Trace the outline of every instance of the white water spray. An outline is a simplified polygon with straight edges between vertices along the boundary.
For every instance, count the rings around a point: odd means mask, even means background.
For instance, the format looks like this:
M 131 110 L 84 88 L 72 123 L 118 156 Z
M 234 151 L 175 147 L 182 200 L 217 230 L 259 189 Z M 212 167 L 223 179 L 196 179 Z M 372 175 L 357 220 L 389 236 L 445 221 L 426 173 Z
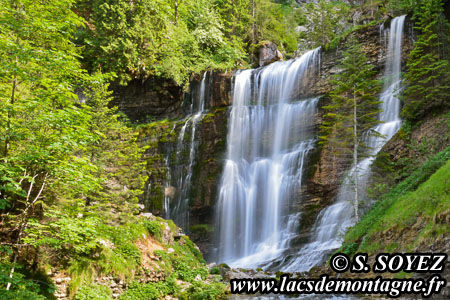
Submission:
M 245 267 L 263 266 L 280 255 L 288 245 L 288 241 L 296 230 L 297 215 L 290 215 L 289 205 L 291 200 L 298 196 L 302 183 L 302 176 L 307 154 L 315 145 L 315 117 L 318 99 L 298 100 L 297 96 L 306 86 L 307 79 L 317 75 L 319 67 L 320 49 L 316 49 L 306 53 L 298 59 L 284 62 L 276 62 L 262 69 L 242 71 L 236 75 L 233 96 L 233 103 L 229 123 L 227 156 L 221 182 L 217 212 L 220 232 L 219 260 L 234 266 Z

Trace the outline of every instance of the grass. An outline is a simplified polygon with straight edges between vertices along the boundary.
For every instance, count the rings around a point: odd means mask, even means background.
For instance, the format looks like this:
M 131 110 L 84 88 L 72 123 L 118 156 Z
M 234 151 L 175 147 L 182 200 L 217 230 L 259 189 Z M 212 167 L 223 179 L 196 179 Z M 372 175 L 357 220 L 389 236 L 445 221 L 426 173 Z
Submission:
M 402 250 L 410 251 L 428 239 L 438 239 L 446 234 L 449 230 L 449 225 L 439 221 L 443 218 L 440 214 L 448 213 L 450 206 L 450 198 L 449 194 L 450 186 L 450 146 L 443 151 L 437 154 L 379 200 L 373 208 L 364 216 L 360 222 L 348 231 L 341 249 L 351 254 L 358 251 L 372 253 L 382 250 L 391 252 Z M 405 230 L 416 230 L 413 237 L 394 242 L 382 237 L 389 233 L 397 234 Z

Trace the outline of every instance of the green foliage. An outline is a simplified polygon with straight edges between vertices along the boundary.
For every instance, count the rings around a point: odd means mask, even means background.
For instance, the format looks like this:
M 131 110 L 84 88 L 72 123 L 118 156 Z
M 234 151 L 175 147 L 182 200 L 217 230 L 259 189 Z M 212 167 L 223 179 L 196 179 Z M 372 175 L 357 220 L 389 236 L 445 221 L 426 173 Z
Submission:
M 121 295 L 120 299 L 128 300 L 149 299 L 149 300 L 154 299 L 160 299 L 165 296 L 165 294 L 158 290 L 158 288 L 153 284 L 143 284 L 135 283 L 131 285 L 130 285 L 126 292 Z
M 25 278 L 23 274 L 19 271 L 23 268 L 19 265 L 15 265 L 16 271 L 13 275 L 13 277 L 9 279 L 10 270 L 13 265 L 9 263 L 0 262 L 0 298 L 3 299 L 31 300 L 43 300 L 47 298 L 40 294 L 41 291 L 39 285 L 31 280 Z M 7 292 L 6 288 L 8 282 L 11 283 L 11 287 Z
M 195 234 L 204 235 L 212 234 L 211 233 L 213 230 L 210 224 L 195 224 L 197 225 L 192 225 L 189 229 L 190 233 L 191 232 Z
M 395 226 L 410 226 L 404 224 L 402 220 L 410 220 L 407 222 L 415 222 L 420 215 L 424 215 L 432 216 L 436 213 L 448 209 L 448 176 L 450 153 L 449 147 L 429 160 L 421 167 L 383 196 L 358 223 L 346 233 L 345 240 L 341 249 L 348 249 L 355 250 L 352 252 L 368 250 L 372 248 L 379 249 L 383 245 L 375 245 L 370 237 L 378 232 L 382 232 Z M 352 245 L 355 243 L 359 244 L 362 240 L 366 242 L 355 249 Z
M 138 249 L 136 245 L 129 243 L 125 244 L 119 244 L 113 251 L 115 252 L 122 257 L 127 261 L 129 261 L 133 262 L 132 265 L 137 266 L 140 264 L 141 260 L 141 253 L 139 249 Z
M 308 42 L 309 45 L 313 47 L 324 46 L 334 40 L 345 28 L 347 26 L 345 18 L 349 15 L 350 7 L 346 4 L 340 1 L 318 0 L 320 1 L 310 3 L 304 6 L 303 13 L 306 17 L 306 22 L 305 26 L 308 30 L 304 37 Z
M 126 126 L 115 108 L 109 108 L 108 103 L 112 100 L 111 93 L 108 89 L 107 78 L 96 73 L 91 79 L 89 86 L 84 87 L 84 94 L 92 120 L 89 125 L 89 131 L 99 136 L 97 140 L 87 147 L 85 155 L 89 156 L 91 162 L 96 168 L 93 175 L 97 178 L 101 178 L 101 188 L 92 190 L 85 194 L 86 203 L 89 207 L 89 211 L 109 219 L 109 223 L 127 221 L 137 210 L 138 197 L 142 192 L 142 188 L 146 179 L 144 175 L 144 162 L 141 162 L 141 157 L 146 148 L 137 146 L 137 134 L 130 128 Z
M 166 274 L 171 274 L 177 279 L 189 282 L 194 282 L 198 275 L 204 280 L 205 280 L 209 274 L 207 269 L 204 264 L 204 260 L 201 253 L 187 237 L 184 236 L 172 244 L 167 246 L 173 248 L 175 252 L 169 253 L 164 250 L 158 250 L 154 251 L 154 255 L 159 257 L 160 267 Z
M 196 277 L 200 275 L 201 279 L 204 280 L 206 279 L 209 273 L 205 267 L 199 267 L 193 268 L 196 264 L 196 260 L 191 257 L 186 257 L 182 256 L 172 261 L 176 278 L 184 281 L 193 282 Z
M 91 284 L 93 285 L 89 285 L 83 286 L 79 289 L 74 298 L 74 300 L 107 300 L 112 299 L 112 293 L 110 289 L 108 287 L 96 284 Z
M 138 219 L 132 222 L 119 226 L 112 226 L 100 223 L 96 228 L 97 246 L 89 255 L 79 255 L 70 261 L 68 270 L 72 278 L 70 288 L 71 295 L 75 294 L 81 287 L 90 285 L 94 277 L 105 275 L 112 275 L 123 280 L 131 281 L 139 267 L 142 254 L 135 244 L 137 240 L 147 233 L 145 225 L 147 220 Z
M 151 233 L 156 239 L 156 240 L 161 241 L 162 239 L 163 226 L 160 221 L 156 220 L 153 220 L 145 223 L 146 228 L 150 234 Z
M 23 238 L 23 242 L 37 246 L 44 245 L 50 246 L 55 249 L 61 251 L 61 254 L 66 254 L 76 256 L 89 254 L 98 247 L 98 242 L 99 236 L 96 228 L 100 220 L 95 217 L 81 217 L 77 218 L 63 215 L 56 211 L 50 210 L 48 215 L 52 217 L 59 217 L 53 222 L 45 223 L 37 219 L 32 218 L 28 219 L 28 227 L 25 231 L 26 234 Z
M 150 75 L 155 75 L 173 79 L 177 84 L 184 84 L 191 72 L 199 72 L 208 68 L 230 68 L 238 61 L 245 57 L 242 49 L 234 45 L 233 41 L 225 38 L 219 16 L 210 1 L 194 1 L 190 0 L 170 2 L 159 0 L 155 1 L 143 0 L 132 2 L 121 0 L 113 0 L 103 1 L 80 1 L 77 7 L 78 12 L 86 19 L 87 25 L 79 30 L 77 37 L 78 43 L 84 47 L 83 52 L 84 59 L 89 69 L 93 71 L 101 69 L 107 72 L 114 72 L 118 75 L 120 82 L 124 84 L 132 78 L 144 78 Z
M 275 42 L 283 53 L 293 53 L 297 48 L 297 35 L 295 28 L 299 23 L 296 4 L 291 1 L 251 0 L 236 1 L 228 0 L 182 0 L 163 1 L 143 0 L 131 2 L 124 0 L 93 1 L 81 0 L 77 5 L 77 13 L 86 19 L 86 25 L 77 32 L 76 43 L 83 47 L 83 61 L 89 70 L 93 72 L 98 70 L 116 73 L 122 85 L 134 78 L 144 79 L 152 75 L 173 79 L 179 85 L 185 84 L 192 73 L 199 73 L 207 69 L 230 69 L 245 65 L 248 54 L 253 55 L 254 48 L 260 41 L 267 40 Z
M 5 221 L 19 224 L 19 237 L 24 227 L 24 223 L 31 208 L 53 204 L 56 198 L 80 197 L 85 191 L 99 187 L 99 179 L 92 176 L 93 166 L 87 157 L 77 154 L 98 138 L 88 130 L 90 117 L 84 105 L 80 105 L 75 90 L 77 83 L 87 79 L 78 62 L 76 49 L 70 40 L 72 31 L 82 21 L 71 11 L 72 1 L 52 0 L 44 4 L 33 1 L 3 1 L 0 10 L 0 57 L 3 67 L 0 73 L 0 125 L 1 163 L 0 171 L 2 207 L 8 207 L 13 210 L 19 209 L 21 213 Z
M 422 0 L 417 3 L 415 8 L 413 17 L 415 29 L 419 31 L 419 35 L 414 44 L 414 49 L 410 52 L 407 64 L 408 70 L 405 76 L 407 86 L 405 90 L 403 100 L 405 104 L 402 110 L 402 116 L 410 120 L 415 120 L 421 116 L 427 111 L 435 109 L 444 109 L 449 107 L 450 91 L 450 69 L 448 45 L 450 40 L 449 31 L 449 24 L 443 12 L 443 2 L 440 0 Z
M 130 239 L 108 255 L 102 254 L 101 238 L 105 236 L 102 228 L 125 222 L 131 223 L 144 178 L 139 160 L 143 150 L 136 145 L 136 137 L 130 128 L 126 127 L 114 108 L 107 108 L 111 99 L 107 83 L 110 77 L 101 74 L 87 75 L 80 65 L 78 51 L 71 39 L 73 34 L 82 21 L 73 11 L 73 2 L 69 0 L 52 0 L 44 2 L 26 1 L 2 1 L 0 8 L 0 57 L 4 67 L 0 73 L 0 201 L 1 214 L 5 230 L 15 228 L 11 234 L 14 244 L 26 243 L 32 247 L 38 248 L 43 246 L 64 264 L 68 262 L 74 275 L 72 295 L 76 288 L 96 274 L 102 261 L 94 263 L 91 256 L 98 255 L 103 258 L 121 257 L 122 263 L 113 264 L 111 271 L 116 267 L 121 272 L 137 266 L 141 255 Z M 10 256 L 17 256 L 19 251 L 15 250 Z
M 352 243 L 346 244 L 341 247 L 341 252 L 346 254 L 349 255 L 350 255 L 356 252 L 358 248 L 358 244 L 354 242 Z
M 179 244 L 183 245 L 186 250 L 182 250 L 185 252 L 188 252 L 194 256 L 197 260 L 201 262 L 205 262 L 203 258 L 202 254 L 199 250 L 194 244 L 187 236 L 183 236 L 180 240 Z
M 124 293 L 120 295 L 119 299 L 122 300 L 159 299 L 163 299 L 162 298 L 167 295 L 175 295 L 179 292 L 179 288 L 174 278 L 170 277 L 165 280 L 161 282 L 144 284 L 142 283 L 132 283 Z
M 226 287 L 224 284 L 216 282 L 206 284 L 202 282 L 194 282 L 188 289 L 179 296 L 179 299 L 186 300 L 188 299 L 193 300 L 210 300 L 223 299 L 227 299 L 226 292 Z
M 293 10 L 292 5 L 285 5 L 274 3 L 274 1 L 264 0 L 252 0 L 255 2 L 254 25 L 255 30 L 254 35 L 250 40 L 253 40 L 257 44 L 262 41 L 268 40 L 274 42 L 279 47 L 282 52 L 289 54 L 297 50 L 297 40 L 298 38 L 296 34 L 295 28 L 297 24 Z

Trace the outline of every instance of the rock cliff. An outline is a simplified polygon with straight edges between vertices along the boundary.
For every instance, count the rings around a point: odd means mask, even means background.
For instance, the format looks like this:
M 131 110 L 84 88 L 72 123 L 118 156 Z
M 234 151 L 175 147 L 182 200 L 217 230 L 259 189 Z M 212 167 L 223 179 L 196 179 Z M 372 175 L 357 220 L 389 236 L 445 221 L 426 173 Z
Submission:
M 173 194 L 177 192 L 175 184 L 167 185 L 168 167 L 187 168 L 189 156 L 188 149 L 175 151 L 179 140 L 178 134 L 186 121 L 181 118 L 192 110 L 199 91 L 202 77 L 198 76 L 192 78 L 189 90 L 184 93 L 177 87 L 169 87 L 166 81 L 162 87 L 157 85 L 154 79 L 150 79 L 138 87 L 137 82 L 128 87 L 131 92 L 125 92 L 125 88 L 119 88 L 114 92 L 119 96 L 115 103 L 133 119 L 139 121 L 141 116 L 148 115 L 154 119 L 171 118 L 139 127 L 141 143 L 149 147 L 146 152 L 147 166 L 150 178 L 143 197 L 146 207 L 155 214 L 163 214 L 164 199 L 172 201 Z M 208 111 L 199 124 L 196 133 L 196 151 L 189 197 L 189 225 L 186 229 L 208 258 L 208 251 L 211 247 L 210 233 L 214 224 L 214 210 L 226 146 L 228 107 L 231 103 L 232 73 L 208 72 L 205 76 L 205 107 Z M 348 166 L 348 160 L 334 156 L 328 146 L 318 147 L 310 156 L 306 174 L 306 186 L 292 204 L 302 211 L 300 242 L 308 238 L 310 229 L 320 209 L 332 202 L 343 174 Z M 308 78 L 306 83 L 307 89 L 298 90 L 297 97 L 321 97 L 319 107 L 327 104 L 329 99 L 326 95 L 333 89 L 330 80 L 332 75 L 340 72 L 338 65 L 344 49 L 338 46 L 336 49 L 322 50 L 320 76 Z M 378 25 L 362 27 L 354 33 L 371 63 L 375 66 L 381 80 L 386 52 L 386 38 Z M 403 43 L 404 63 L 413 44 L 406 34 Z M 323 112 L 320 108 L 316 126 L 320 126 Z M 387 144 L 385 151 L 396 151 L 394 146 Z M 188 145 L 191 138 L 188 133 L 184 138 L 184 142 Z M 344 38 L 339 45 L 346 45 Z

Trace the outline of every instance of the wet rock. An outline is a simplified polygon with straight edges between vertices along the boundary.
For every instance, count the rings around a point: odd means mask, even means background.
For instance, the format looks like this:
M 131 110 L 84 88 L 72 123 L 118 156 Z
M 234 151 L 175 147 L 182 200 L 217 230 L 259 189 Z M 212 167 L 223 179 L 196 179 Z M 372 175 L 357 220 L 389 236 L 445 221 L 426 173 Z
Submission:
M 207 267 L 209 270 L 217 266 L 218 265 L 214 262 L 209 264 L 208 263 Z
M 223 277 L 225 281 L 229 281 L 232 279 L 241 279 L 250 278 L 252 277 L 248 274 L 241 271 L 232 269 L 226 272 L 224 277 Z
M 224 277 L 228 271 L 230 271 L 231 268 L 226 264 L 224 263 L 222 263 L 217 266 L 219 268 L 219 272 L 222 277 Z

